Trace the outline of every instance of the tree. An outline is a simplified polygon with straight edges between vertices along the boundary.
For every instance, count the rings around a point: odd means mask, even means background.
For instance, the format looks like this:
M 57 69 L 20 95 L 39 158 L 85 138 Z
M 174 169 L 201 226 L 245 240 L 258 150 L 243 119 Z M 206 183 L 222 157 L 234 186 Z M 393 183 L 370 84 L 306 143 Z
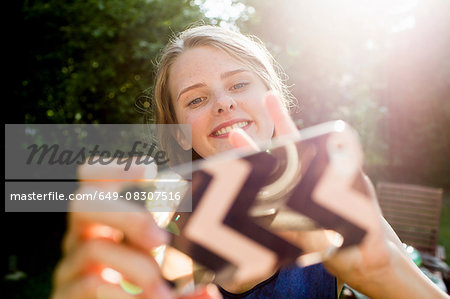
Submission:
M 341 2 L 325 1 L 298 1 L 282 0 L 274 2 L 249 0 L 245 2 L 254 8 L 254 13 L 248 21 L 240 24 L 242 31 L 256 35 L 262 39 L 288 74 L 288 83 L 299 102 L 299 109 L 293 113 L 302 128 L 324 121 L 340 118 L 350 123 L 359 132 L 366 157 L 366 169 L 373 178 L 450 187 L 449 151 L 450 121 L 450 87 L 448 81 L 450 54 L 450 12 L 448 0 L 419 1 L 416 7 L 402 3 L 360 1 L 348 2 L 346 7 Z
M 14 2 L 16 10 L 6 10 L 14 16 L 7 29 L 11 36 L 4 38 L 4 48 L 10 49 L 11 53 L 3 57 L 12 69 L 6 73 L 11 83 L 5 87 L 13 93 L 4 101 L 10 104 L 5 110 L 7 123 L 142 123 L 143 111 L 147 117 L 151 115 L 151 107 L 142 102 L 140 110 L 135 108 L 135 98 L 142 91 L 149 88 L 153 81 L 153 63 L 172 32 L 180 31 L 193 22 L 204 18 L 198 7 L 187 0 L 167 1 L 153 0 L 48 0 Z M 3 262 L 11 268 L 5 271 L 21 270 L 27 274 L 26 279 L 15 281 L 4 279 L 4 295 L 9 298 L 48 298 L 51 287 L 52 271 L 60 256 L 61 241 L 65 226 L 65 213 L 4 213 L 4 223 L 8 225 L 6 232 L 6 251 Z
M 14 101 L 20 104 L 17 115 L 23 115 L 25 123 L 134 123 L 143 121 L 135 108 L 135 99 L 139 93 L 150 87 L 153 82 L 154 63 L 160 51 L 172 33 L 180 31 L 193 22 L 204 18 L 199 8 L 187 0 L 177 1 L 113 0 L 107 1 L 99 0 L 77 1 L 53 0 L 49 1 L 24 1 L 21 9 L 20 30 L 17 34 L 20 43 L 15 54 L 19 62 L 15 75 Z M 152 112 L 147 103 L 139 103 L 145 112 Z

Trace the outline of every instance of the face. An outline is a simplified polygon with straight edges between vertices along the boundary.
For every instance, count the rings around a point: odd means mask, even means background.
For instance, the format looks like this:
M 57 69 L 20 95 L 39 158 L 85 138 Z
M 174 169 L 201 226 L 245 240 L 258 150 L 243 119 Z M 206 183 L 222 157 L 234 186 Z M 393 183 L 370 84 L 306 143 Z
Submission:
M 273 136 L 274 126 L 263 104 L 263 98 L 268 89 L 260 78 L 246 66 L 234 59 L 225 52 L 210 46 L 203 46 L 188 50 L 180 55 L 170 68 L 169 87 L 178 122 L 182 124 L 190 124 L 192 128 L 192 148 L 204 158 L 233 148 L 228 139 L 229 132 L 235 127 L 240 127 L 257 142 L 267 141 Z

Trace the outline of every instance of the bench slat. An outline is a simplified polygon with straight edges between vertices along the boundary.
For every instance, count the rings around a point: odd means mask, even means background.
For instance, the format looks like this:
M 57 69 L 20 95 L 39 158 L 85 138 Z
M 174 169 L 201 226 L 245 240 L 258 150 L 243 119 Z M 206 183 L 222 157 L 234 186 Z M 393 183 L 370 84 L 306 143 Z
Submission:
M 377 183 L 377 196 L 384 216 L 402 241 L 416 248 L 421 251 L 435 254 L 438 240 L 438 234 L 442 204 L 442 199 L 443 189 L 416 185 L 384 182 Z

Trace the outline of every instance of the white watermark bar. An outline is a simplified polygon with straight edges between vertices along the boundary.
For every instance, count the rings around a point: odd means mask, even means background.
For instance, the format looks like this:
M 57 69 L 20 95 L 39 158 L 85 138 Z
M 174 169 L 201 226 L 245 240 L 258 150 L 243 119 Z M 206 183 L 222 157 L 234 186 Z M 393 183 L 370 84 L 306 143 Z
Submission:
M 188 200 L 181 203 L 183 198 L 191 198 L 190 193 L 192 161 L 192 151 L 183 150 L 174 136 L 184 136 L 183 141 L 191 140 L 190 125 L 116 125 L 20 124 L 6 124 L 5 129 L 5 212 L 25 212 L 108 211 L 143 210 L 167 212 L 171 211 L 190 212 L 192 208 Z M 173 171 L 182 163 L 183 174 Z

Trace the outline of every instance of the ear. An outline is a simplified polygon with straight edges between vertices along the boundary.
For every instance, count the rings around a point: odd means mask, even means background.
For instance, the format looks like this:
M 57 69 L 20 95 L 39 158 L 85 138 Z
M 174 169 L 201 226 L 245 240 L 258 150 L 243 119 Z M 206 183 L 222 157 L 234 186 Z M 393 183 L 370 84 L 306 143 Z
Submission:
M 182 128 L 179 127 L 175 129 L 174 136 L 178 143 L 184 150 L 188 150 L 192 149 L 192 147 L 191 136 L 187 137 L 186 138 L 186 133 L 188 132 L 183 132 Z

